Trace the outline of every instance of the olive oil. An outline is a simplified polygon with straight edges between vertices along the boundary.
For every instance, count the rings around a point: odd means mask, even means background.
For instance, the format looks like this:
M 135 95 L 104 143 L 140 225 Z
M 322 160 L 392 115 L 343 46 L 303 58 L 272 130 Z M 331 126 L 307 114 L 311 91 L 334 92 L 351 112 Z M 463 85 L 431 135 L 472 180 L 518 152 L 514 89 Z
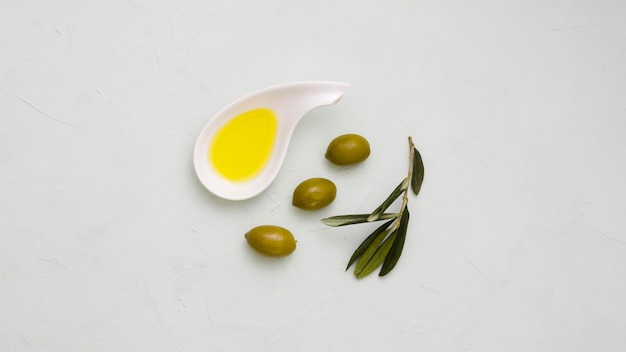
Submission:
M 248 111 L 236 116 L 226 123 L 216 134 L 209 148 L 208 155 L 210 162 L 221 176 L 230 181 L 246 181 L 258 175 L 264 168 L 268 162 L 272 153 L 275 141 L 277 129 L 277 117 L 272 110 L 265 108 L 259 108 Z

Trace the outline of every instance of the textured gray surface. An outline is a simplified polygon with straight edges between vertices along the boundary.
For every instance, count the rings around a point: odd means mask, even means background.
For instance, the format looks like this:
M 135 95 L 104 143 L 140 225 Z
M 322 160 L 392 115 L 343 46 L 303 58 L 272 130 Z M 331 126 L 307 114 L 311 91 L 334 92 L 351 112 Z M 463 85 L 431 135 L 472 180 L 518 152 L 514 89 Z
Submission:
M 327 1 L 72 1 L 2 0 L 0 12 L 0 351 L 626 351 L 626 224 L 623 218 L 626 120 L 626 6 L 623 1 Z M 283 168 L 274 184 L 259 197 L 240 203 L 217 199 L 199 185 L 190 162 L 195 139 L 212 114 L 237 97 L 269 85 L 300 80 L 334 80 L 352 83 L 340 104 L 312 112 L 298 126 Z M 373 210 L 407 173 L 407 136 L 412 135 L 425 160 L 426 176 L 420 197 L 409 200 L 412 217 L 402 260 L 384 280 L 374 276 L 358 281 L 342 269 L 371 227 L 327 228 L 319 222 L 320 217 Z M 244 232 L 264 222 L 288 227 L 297 237 L 299 246 L 292 256 L 277 261 L 259 257 L 246 246 Z M 316 176 L 331 178 L 338 186 L 337 201 L 322 211 L 307 214 L 290 206 L 292 190 L 301 180 Z M 333 168 L 322 157 L 328 141 L 341 133 L 359 133 L 371 140 L 372 156 L 360 166 Z

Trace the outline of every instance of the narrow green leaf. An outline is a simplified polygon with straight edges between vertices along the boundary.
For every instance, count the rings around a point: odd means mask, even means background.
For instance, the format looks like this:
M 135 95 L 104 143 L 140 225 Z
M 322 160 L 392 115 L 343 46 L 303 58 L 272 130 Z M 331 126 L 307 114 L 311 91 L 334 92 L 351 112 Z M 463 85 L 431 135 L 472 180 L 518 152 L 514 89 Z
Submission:
M 321 222 L 329 226 L 335 226 L 333 227 L 355 224 L 369 222 L 368 218 L 370 214 L 353 214 L 351 215 L 344 215 L 334 216 L 326 218 L 321 219 Z M 398 217 L 399 214 L 395 213 L 384 213 L 379 216 L 375 221 L 392 219 Z
M 374 210 L 368 218 L 368 221 L 372 221 L 377 220 L 380 215 L 406 190 L 408 186 L 409 178 L 407 177 L 398 185 L 379 207 Z
M 394 268 L 400 257 L 402 252 L 406 236 L 409 219 L 409 213 L 408 208 L 405 207 L 397 232 L 397 236 L 389 252 L 384 261 L 381 269 L 378 276 L 384 276 L 390 272 Z
M 386 229 L 378 234 L 370 244 L 365 249 L 362 255 L 359 259 L 355 267 L 355 273 L 361 272 L 376 250 L 387 236 L 389 233 L 390 229 Z
M 359 279 L 365 277 L 371 273 L 382 264 L 394 243 L 397 235 L 397 230 L 390 235 L 378 246 L 373 254 L 368 261 L 363 264 L 360 271 L 355 270 L 354 275 Z M 356 264 L 359 266 L 360 262 Z
M 350 259 L 348 264 L 346 268 L 346 272 L 350 266 L 358 259 L 362 256 L 379 235 L 385 231 L 391 224 L 395 220 L 390 220 L 379 227 L 362 242 L 360 246 L 356 249 L 354 253 Z
M 424 177 L 424 167 L 421 155 L 418 150 L 414 146 L 414 157 L 413 161 L 412 170 L 411 187 L 414 194 L 416 195 L 419 193 Z

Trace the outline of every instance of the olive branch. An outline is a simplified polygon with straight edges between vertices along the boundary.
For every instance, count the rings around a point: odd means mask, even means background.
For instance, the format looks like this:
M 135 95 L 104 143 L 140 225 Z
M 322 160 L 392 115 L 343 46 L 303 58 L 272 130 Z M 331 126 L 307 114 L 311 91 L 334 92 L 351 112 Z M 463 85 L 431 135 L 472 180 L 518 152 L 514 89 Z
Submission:
M 410 151 L 408 175 L 374 211 L 369 214 L 355 214 L 334 216 L 322 219 L 321 222 L 329 226 L 341 226 L 387 220 L 369 235 L 355 251 L 349 260 L 346 271 L 356 262 L 354 274 L 359 279 L 368 275 L 382 265 L 379 276 L 385 276 L 395 267 L 401 255 L 405 241 L 409 219 L 408 202 L 408 191 L 410 187 L 415 196 L 419 194 L 424 176 L 424 166 L 420 153 L 415 147 L 410 136 L 408 138 Z M 402 195 L 402 202 L 399 212 L 395 213 L 384 212 Z

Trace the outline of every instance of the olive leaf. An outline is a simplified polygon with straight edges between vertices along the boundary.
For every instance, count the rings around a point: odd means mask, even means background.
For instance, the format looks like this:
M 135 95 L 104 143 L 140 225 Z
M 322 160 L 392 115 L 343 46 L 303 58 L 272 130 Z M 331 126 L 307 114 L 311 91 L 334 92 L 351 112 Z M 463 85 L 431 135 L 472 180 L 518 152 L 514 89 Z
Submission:
M 418 196 L 424 177 L 424 167 L 421 155 L 417 149 L 413 146 L 413 161 L 412 170 L 411 187 L 414 194 Z
M 357 265 L 358 268 L 360 266 L 361 270 L 355 270 L 354 274 L 358 279 L 365 277 L 371 273 L 382 264 L 393 246 L 395 242 L 397 235 L 397 231 L 394 231 L 391 235 L 386 238 L 375 250 L 371 256 L 361 267 L 361 259 Z
M 384 202 L 377 208 L 372 212 L 368 218 L 368 221 L 372 221 L 377 220 L 380 215 L 401 195 L 402 195 L 407 188 L 409 181 L 409 177 L 406 177 L 392 192 Z
M 326 225 L 335 227 L 368 222 L 391 219 L 399 216 L 399 214 L 391 213 L 384 213 L 379 216 L 376 220 L 368 220 L 370 214 L 359 214 L 345 215 L 333 216 L 319 220 Z
M 366 265 L 371 259 L 374 254 L 385 238 L 386 238 L 390 231 L 389 229 L 386 229 L 377 236 L 373 240 L 363 253 L 363 255 L 359 258 L 354 270 L 355 277 L 358 273 L 362 272 Z
M 401 255 L 405 241 L 408 226 L 409 218 L 409 212 L 406 207 L 400 220 L 399 227 L 397 231 L 397 236 L 389 252 L 384 261 L 381 269 L 378 276 L 384 276 L 390 272 L 395 266 Z
M 376 241 L 377 237 L 383 233 L 386 235 L 388 233 L 387 229 L 395 219 L 394 219 L 385 223 L 380 226 L 371 234 L 367 237 L 355 251 L 350 259 L 346 268 L 346 272 L 352 264 L 358 259 L 371 247 L 372 243 Z

